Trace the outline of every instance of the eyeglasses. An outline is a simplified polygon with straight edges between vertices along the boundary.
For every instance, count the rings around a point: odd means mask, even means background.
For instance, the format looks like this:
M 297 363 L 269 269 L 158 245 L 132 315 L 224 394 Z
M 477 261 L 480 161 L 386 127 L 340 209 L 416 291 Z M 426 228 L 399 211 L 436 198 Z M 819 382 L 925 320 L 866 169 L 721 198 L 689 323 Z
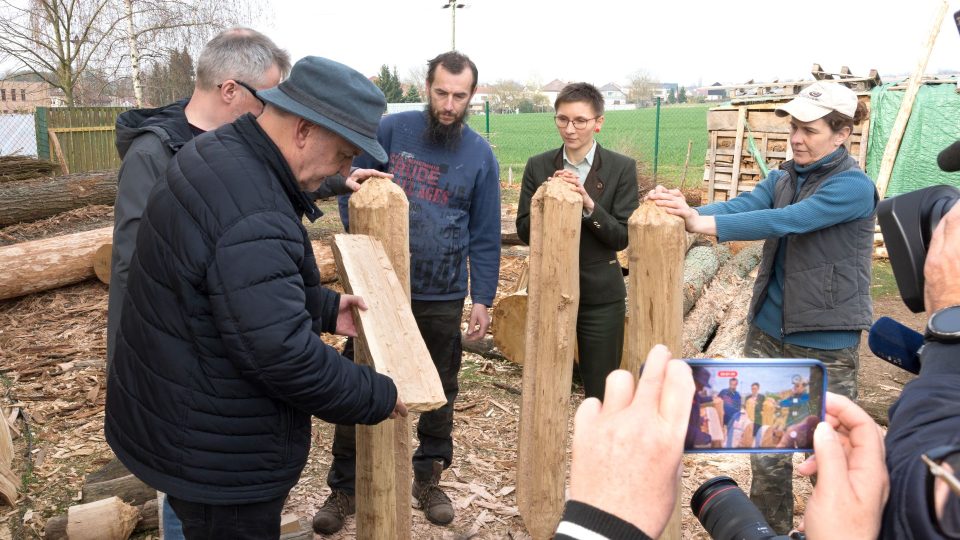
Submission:
M 562 129 L 567 127 L 571 122 L 576 129 L 582 129 L 586 127 L 590 121 L 598 119 L 600 117 L 570 119 L 561 115 L 555 115 L 555 123 L 557 127 Z
M 928 468 L 926 486 L 927 504 L 931 519 L 941 534 L 948 538 L 955 539 L 960 539 L 960 480 L 957 475 L 960 470 L 960 445 L 939 447 L 920 456 Z
M 233 82 L 249 91 L 253 97 L 257 99 L 259 102 L 265 106 L 266 104 L 263 99 L 258 96 L 258 91 L 252 86 L 246 83 L 236 79 L 232 79 Z M 218 84 L 217 87 L 219 90 L 225 83 L 230 81 L 225 81 L 225 82 Z

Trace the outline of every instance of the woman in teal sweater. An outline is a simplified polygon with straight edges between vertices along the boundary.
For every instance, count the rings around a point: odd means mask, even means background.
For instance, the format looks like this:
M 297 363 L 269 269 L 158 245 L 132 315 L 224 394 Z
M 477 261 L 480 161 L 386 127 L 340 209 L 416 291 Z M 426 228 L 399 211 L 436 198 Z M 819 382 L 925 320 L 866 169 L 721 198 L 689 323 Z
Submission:
M 728 201 L 693 209 L 688 206 L 679 191 L 657 187 L 647 198 L 685 220 L 687 231 L 716 235 L 719 241 L 765 239 L 763 254 L 748 317 L 750 325 L 744 352 L 746 357 L 771 358 L 815 358 L 827 365 L 829 390 L 856 399 L 856 377 L 859 361 L 858 349 L 862 332 L 872 324 L 872 306 L 870 296 L 871 260 L 874 229 L 874 211 L 878 197 L 873 181 L 863 173 L 844 145 L 867 111 L 852 90 L 835 83 L 817 82 L 803 90 L 795 99 L 777 109 L 778 116 L 790 116 L 792 160 L 786 161 L 749 192 Z M 752 498 L 775 530 L 785 533 L 793 527 L 792 465 L 789 454 L 753 455 Z

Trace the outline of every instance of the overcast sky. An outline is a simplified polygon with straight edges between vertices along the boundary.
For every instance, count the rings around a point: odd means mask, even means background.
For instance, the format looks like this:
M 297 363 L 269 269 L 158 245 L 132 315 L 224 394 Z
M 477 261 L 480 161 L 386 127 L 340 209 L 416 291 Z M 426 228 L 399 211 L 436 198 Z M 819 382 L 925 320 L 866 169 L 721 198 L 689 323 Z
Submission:
M 687 84 L 730 83 L 810 78 L 810 67 L 815 61 L 828 71 L 838 72 L 843 64 L 862 76 L 874 67 L 884 74 L 909 74 L 916 66 L 941 0 L 827 0 L 740 2 L 689 0 L 637 1 L 633 0 L 459 0 L 468 7 L 456 11 L 456 47 L 478 63 L 481 82 L 492 83 L 500 79 L 545 83 L 557 77 L 566 81 L 585 80 L 597 84 L 626 81 L 631 73 L 642 68 L 663 82 Z M 399 77 L 406 80 L 410 70 L 451 46 L 451 10 L 441 8 L 445 0 L 276 1 L 269 26 L 262 28 L 296 59 L 306 55 L 326 56 L 352 66 L 367 75 L 376 75 L 381 64 L 396 65 Z M 960 70 L 960 39 L 951 14 L 960 7 L 960 0 L 952 0 L 928 67 L 928 74 L 943 70 Z

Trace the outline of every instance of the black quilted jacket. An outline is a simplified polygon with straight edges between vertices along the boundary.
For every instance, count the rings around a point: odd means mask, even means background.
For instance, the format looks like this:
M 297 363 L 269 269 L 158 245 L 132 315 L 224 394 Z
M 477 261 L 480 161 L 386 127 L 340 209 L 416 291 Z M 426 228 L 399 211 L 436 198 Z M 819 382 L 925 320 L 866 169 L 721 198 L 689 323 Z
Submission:
M 105 425 L 106 439 L 120 460 L 143 482 L 184 500 L 212 504 L 246 504 L 280 498 L 296 483 L 310 447 L 310 414 L 329 422 L 373 424 L 385 419 L 395 407 L 397 391 L 391 379 L 350 362 L 320 340 L 319 332 L 334 332 L 340 295 L 321 286 L 319 272 L 301 217 L 319 213 L 302 192 L 279 151 L 249 115 L 186 144 L 169 164 L 166 176 L 150 196 L 138 235 L 114 358 L 109 370 Z

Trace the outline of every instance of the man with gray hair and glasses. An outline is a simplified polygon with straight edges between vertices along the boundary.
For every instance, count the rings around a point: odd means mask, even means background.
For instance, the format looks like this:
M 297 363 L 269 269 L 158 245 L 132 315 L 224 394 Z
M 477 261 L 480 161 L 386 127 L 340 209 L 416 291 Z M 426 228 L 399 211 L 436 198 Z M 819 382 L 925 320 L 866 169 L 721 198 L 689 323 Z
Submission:
M 289 71 L 291 64 L 289 55 L 264 34 L 248 28 L 233 28 L 222 32 L 205 45 L 198 60 L 195 88 L 191 97 L 159 108 L 130 110 L 120 114 L 116 124 L 116 146 L 123 161 L 118 176 L 118 193 L 114 210 L 115 219 L 109 296 L 107 357 L 109 364 L 113 359 L 122 306 L 127 290 L 127 278 L 141 218 L 150 192 L 163 175 L 171 158 L 186 143 L 197 135 L 224 125 L 249 112 L 259 116 L 265 106 L 256 95 L 256 91 L 276 86 Z M 164 501 L 162 522 L 166 539 L 171 540 L 182 538 L 179 520 Z

